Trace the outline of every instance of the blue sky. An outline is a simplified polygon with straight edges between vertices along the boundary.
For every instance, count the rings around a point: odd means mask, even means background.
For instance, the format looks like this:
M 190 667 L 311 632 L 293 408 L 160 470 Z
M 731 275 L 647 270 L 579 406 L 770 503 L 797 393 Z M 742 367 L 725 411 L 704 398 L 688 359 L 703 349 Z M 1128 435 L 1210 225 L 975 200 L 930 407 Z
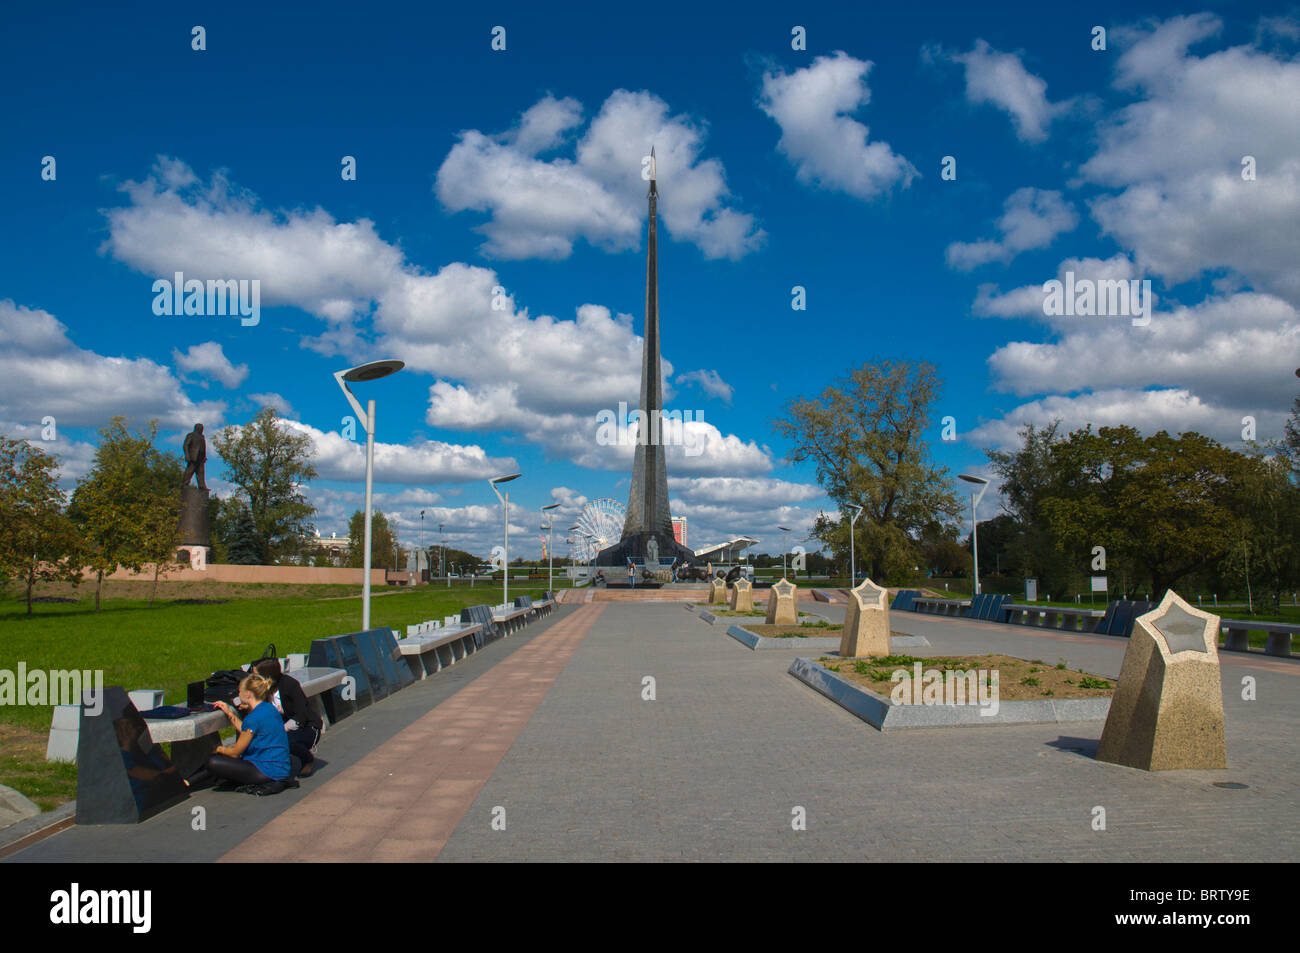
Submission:
M 655 144 L 660 178 L 660 314 L 671 407 L 703 415 L 700 455 L 669 454 L 672 512 L 688 516 L 692 546 L 747 533 L 779 547 L 778 523 L 806 530 L 826 501 L 809 466 L 790 466 L 770 423 L 790 398 L 815 394 L 849 368 L 881 359 L 931 360 L 945 383 L 928 438 L 941 465 L 988 473 L 984 447 L 1007 446 L 1025 420 L 1201 431 L 1238 446 L 1248 416 L 1262 441 L 1280 433 L 1300 365 L 1300 12 L 1286 5 L 1097 4 L 1073 8 L 928 6 L 872 13 L 815 5 L 758 5 L 742 15 L 685 5 L 554 8 L 523 5 L 450 13 L 423 5 L 318 3 L 296 9 L 234 3 L 198 12 L 164 4 L 66 14 L 7 8 L 0 43 L 0 208 L 0 432 L 29 437 L 63 458 L 65 486 L 86 472 L 96 431 L 113 413 L 163 421 L 160 443 L 174 448 L 196 420 L 211 433 L 271 403 L 317 444 L 319 478 L 309 489 L 326 536 L 360 505 L 362 446 L 339 435 L 347 407 L 330 373 L 366 360 L 396 356 L 408 369 L 357 391 L 378 401 L 377 497 L 408 543 L 446 523 L 449 543 L 486 552 L 499 532 L 499 508 L 485 480 L 515 469 L 512 554 L 538 554 L 536 507 L 559 500 L 557 526 L 569 526 L 586 500 L 626 499 L 631 450 L 596 443 L 597 413 L 636 399 L 644 302 L 645 154 Z M 1128 316 L 1044 316 L 1042 284 L 1070 270 L 1079 278 L 1150 280 L 1157 299 L 1150 324 L 1137 327 Z M 255 327 L 217 315 L 156 316 L 152 283 L 179 270 L 188 278 L 258 279 L 262 311 Z M 56 418 L 57 438 L 40 441 L 44 416 Z M 791 310 L 793 287 L 806 289 L 806 311 Z M 356 158 L 356 180 L 341 178 L 342 157 Z M 943 416 L 955 418 L 956 440 L 941 440 Z M 793 27 L 806 28 L 806 50 L 791 49 Z M 193 26 L 204 26 L 206 50 L 192 50 Z M 1093 50 L 1093 27 L 1106 27 L 1106 50 Z M 943 156 L 956 158 L 956 179 L 941 177 Z M 213 458 L 209 486 L 229 491 Z M 494 26 L 505 27 L 505 50 L 491 49 Z

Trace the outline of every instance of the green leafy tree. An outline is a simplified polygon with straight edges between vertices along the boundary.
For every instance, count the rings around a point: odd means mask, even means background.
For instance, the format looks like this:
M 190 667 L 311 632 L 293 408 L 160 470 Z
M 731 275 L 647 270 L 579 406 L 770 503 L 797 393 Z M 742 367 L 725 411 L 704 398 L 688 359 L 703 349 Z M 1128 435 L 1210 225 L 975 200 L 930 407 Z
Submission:
M 76 534 L 64 511 L 64 494 L 57 485 L 57 458 L 23 440 L 13 440 L 0 435 L 0 577 L 21 579 L 25 583 L 27 614 L 31 616 L 33 591 L 38 582 L 60 580 L 80 582 L 80 571 Z
M 399 545 L 396 531 L 382 512 L 372 510 L 372 568 L 381 567 L 396 567 L 396 551 Z M 349 550 L 347 558 L 347 566 L 354 568 L 362 568 L 364 563 L 364 512 L 358 509 L 352 516 L 349 523 Z
M 226 427 L 213 436 L 213 444 L 227 467 L 228 479 L 237 486 L 252 515 L 257 534 L 258 563 L 268 565 L 300 553 L 303 539 L 315 533 L 310 521 L 315 511 L 302 492 L 302 487 L 318 475 L 311 462 L 314 455 L 313 444 L 308 436 L 278 422 L 274 408 L 265 407 L 247 425 Z
M 1020 430 L 1021 446 L 1015 451 L 985 450 L 999 478 L 1004 511 L 1013 521 L 1014 529 L 1003 536 L 1000 531 L 1011 527 L 999 526 L 997 539 L 986 533 L 985 524 L 980 528 L 981 573 L 991 572 L 990 564 L 996 561 L 1003 570 L 1038 579 L 1041 592 L 1064 592 L 1083 575 L 1087 564 L 1074 565 L 1059 545 L 1042 511 L 1042 503 L 1052 488 L 1056 479 L 1051 448 L 1065 439 L 1059 431 L 1061 421 L 1055 420 L 1041 429 L 1029 423 Z
M 1300 396 L 1294 399 L 1292 411 L 1287 420 L 1284 427 L 1284 436 L 1278 448 L 1289 464 L 1292 478 L 1295 482 L 1300 482 Z
M 184 467 L 177 455 L 160 451 L 152 445 L 157 433 L 157 421 L 150 421 L 145 430 L 134 434 L 128 431 L 124 417 L 117 416 L 100 433 L 101 438 L 92 467 L 74 491 L 68 511 L 84 542 L 82 564 L 96 572 L 96 611 L 101 607 L 103 577 L 122 567 L 139 573 L 147 563 L 154 565 L 154 596 L 158 579 L 174 562 L 179 535 L 179 489 Z
M 226 542 L 225 527 L 222 514 L 226 502 L 215 493 L 210 493 L 208 500 L 208 514 L 210 553 L 208 561 L 213 564 L 224 564 L 229 562 Z
M 937 521 L 932 521 L 923 528 L 920 540 L 924 565 L 936 575 L 966 576 L 970 573 L 973 562 L 970 552 L 957 541 L 957 527 Z M 981 556 L 983 556 L 984 531 L 981 525 L 980 537 L 981 543 Z
M 930 364 L 887 361 L 854 369 L 813 399 L 796 398 L 787 404 L 784 416 L 773 422 L 776 432 L 792 441 L 791 461 L 814 461 L 819 482 L 837 505 L 861 505 L 865 510 L 857 522 L 855 544 L 858 560 L 876 580 L 905 578 L 924 559 L 919 542 L 920 530 L 933 520 L 955 522 L 962 510 L 950 486 L 946 469 L 932 463 L 924 435 L 941 388 L 934 368 Z M 848 518 L 822 516 L 814 525 L 814 535 L 833 550 L 836 561 L 848 563 Z
M 1239 487 L 1244 520 L 1240 545 L 1230 546 L 1223 568 L 1230 576 L 1241 580 L 1253 606 L 1256 596 L 1275 613 L 1280 611 L 1282 592 L 1293 591 L 1300 581 L 1300 487 L 1293 481 L 1290 461 L 1285 455 L 1273 452 L 1277 448 L 1252 446 L 1248 454 L 1251 463 Z
M 1152 599 L 1158 599 L 1180 580 L 1222 560 L 1246 532 L 1241 489 L 1254 468 L 1251 460 L 1198 433 L 1185 433 L 1176 438 L 1162 431 L 1144 439 L 1133 427 L 1101 427 L 1095 434 L 1089 426 L 1052 447 L 1055 483 L 1040 505 L 1047 523 L 1065 550 L 1079 560 L 1089 559 L 1093 546 L 1104 546 L 1108 563 L 1117 556 L 1127 560 L 1149 582 Z

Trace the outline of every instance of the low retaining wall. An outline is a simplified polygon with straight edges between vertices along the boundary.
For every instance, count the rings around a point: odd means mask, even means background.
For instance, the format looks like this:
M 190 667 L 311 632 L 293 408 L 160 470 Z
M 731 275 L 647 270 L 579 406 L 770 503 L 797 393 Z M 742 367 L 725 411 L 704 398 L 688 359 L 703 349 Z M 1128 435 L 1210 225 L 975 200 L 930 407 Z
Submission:
M 1085 721 L 1104 721 L 1108 714 L 1111 698 L 1053 699 L 1014 701 L 1000 701 L 996 714 L 982 716 L 979 705 L 895 705 L 887 698 L 826 669 L 811 658 L 796 658 L 787 672 L 880 731 L 900 729 L 1067 723 Z
M 364 581 L 364 570 L 356 568 L 209 564 L 206 569 L 196 570 L 188 567 L 176 568 L 159 577 L 159 581 L 209 581 L 235 583 L 336 584 L 361 586 Z M 122 569 L 104 577 L 109 580 L 152 582 L 154 569 L 148 568 L 138 573 Z M 371 587 L 386 587 L 385 568 L 371 569 Z M 84 572 L 82 580 L 94 582 L 94 572 Z
M 841 643 L 841 636 L 827 637 L 767 637 L 761 636 L 739 625 L 731 625 L 726 633 L 751 650 L 794 649 L 817 651 L 822 654 L 837 654 Z M 932 644 L 923 636 L 900 635 L 891 635 L 891 651 L 895 648 L 921 648 L 928 647 Z

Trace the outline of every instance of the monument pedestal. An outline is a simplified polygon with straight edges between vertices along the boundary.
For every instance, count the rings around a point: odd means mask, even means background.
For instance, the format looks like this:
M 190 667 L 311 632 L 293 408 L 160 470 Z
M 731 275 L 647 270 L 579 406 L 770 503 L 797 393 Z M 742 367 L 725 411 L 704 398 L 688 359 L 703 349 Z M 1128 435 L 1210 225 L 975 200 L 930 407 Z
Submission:
M 209 490 L 187 485 L 181 488 L 181 506 L 179 523 L 180 545 L 177 552 L 177 562 L 189 562 L 191 569 L 206 570 L 211 553 L 209 517 Z
M 628 558 L 644 560 L 651 555 L 658 563 L 665 563 L 669 557 L 675 557 L 677 566 L 693 565 L 697 562 L 694 552 L 678 543 L 670 534 L 651 532 L 642 532 L 633 534 L 602 550 L 596 556 L 595 563 L 597 567 L 619 566 L 626 570 Z M 655 545 L 650 547 L 652 540 Z
M 178 548 L 176 557 L 178 562 L 188 562 L 192 570 L 206 571 L 211 554 L 211 548 L 207 546 L 189 545 L 184 545 Z
M 187 485 L 181 488 L 181 506 L 179 527 L 181 547 L 197 546 L 206 548 L 210 547 L 210 530 L 208 512 L 209 490 Z

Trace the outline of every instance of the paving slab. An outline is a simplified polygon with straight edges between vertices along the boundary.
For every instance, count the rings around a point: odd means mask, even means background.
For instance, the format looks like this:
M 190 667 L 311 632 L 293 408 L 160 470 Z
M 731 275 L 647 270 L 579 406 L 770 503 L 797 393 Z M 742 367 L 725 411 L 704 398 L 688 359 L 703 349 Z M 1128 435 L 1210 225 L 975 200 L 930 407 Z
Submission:
M 565 606 L 506 639 L 498 639 L 450 667 L 344 719 L 325 733 L 316 751 L 319 768 L 299 786 L 268 798 L 204 788 L 180 804 L 138 825 L 73 826 L 3 858 L 3 862 L 205 862 L 217 860 L 282 813 L 308 797 L 443 702 L 465 689 L 472 689 L 479 678 L 577 611 L 577 607 Z M 192 826 L 193 810 L 198 806 L 204 809 L 206 829 L 195 831 Z
M 442 850 L 439 861 L 544 860 L 739 860 L 1114 861 L 1295 860 L 1293 791 L 1300 780 L 1295 737 L 1297 665 L 1223 659 L 1229 770 L 1149 773 L 1094 761 L 1101 723 L 879 733 L 786 673 L 790 656 L 735 652 L 730 639 L 701 638 L 702 623 L 669 606 L 615 604 L 594 626 Z M 1114 676 L 1126 645 L 1120 639 L 1019 633 L 1011 627 L 920 618 L 891 613 L 892 627 L 928 638 L 933 646 L 916 654 L 1022 654 Z M 1240 677 L 1255 676 L 1260 702 L 1240 699 Z M 492 829 L 492 807 L 506 808 L 506 830 Z M 1106 808 L 1107 830 L 1093 830 L 1095 807 Z M 655 701 L 642 700 L 645 677 L 654 677 Z M 807 830 L 793 829 L 796 807 L 806 811 Z M 1223 780 L 1245 783 L 1244 791 L 1214 787 Z

